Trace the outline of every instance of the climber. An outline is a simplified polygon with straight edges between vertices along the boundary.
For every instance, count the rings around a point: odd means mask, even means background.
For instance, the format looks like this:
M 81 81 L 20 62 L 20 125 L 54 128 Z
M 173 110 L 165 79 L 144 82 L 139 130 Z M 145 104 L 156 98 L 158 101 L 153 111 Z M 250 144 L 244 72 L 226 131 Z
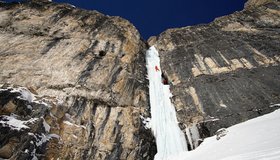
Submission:
M 168 83 L 169 83 L 167 78 L 164 74 L 164 73 L 161 74 L 162 82 L 164 85 L 168 85 Z
M 168 85 L 168 83 L 167 79 L 163 79 L 163 83 L 164 85 Z
M 160 71 L 158 67 L 159 66 L 155 66 L 155 70 L 158 71 Z

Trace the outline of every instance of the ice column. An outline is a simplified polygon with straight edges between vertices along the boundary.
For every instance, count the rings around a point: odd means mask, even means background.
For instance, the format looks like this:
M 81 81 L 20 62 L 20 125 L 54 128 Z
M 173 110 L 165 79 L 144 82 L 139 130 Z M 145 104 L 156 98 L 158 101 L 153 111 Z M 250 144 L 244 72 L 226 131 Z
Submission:
M 157 153 L 154 159 L 157 160 L 164 160 L 171 156 L 179 153 L 180 152 L 187 151 L 187 146 L 184 134 L 180 129 L 178 125 L 178 121 L 177 121 L 175 109 L 170 100 L 171 94 L 169 89 L 169 85 L 164 85 L 162 82 L 161 75 L 162 73 L 160 67 L 160 61 L 158 53 L 156 49 L 152 46 L 146 53 L 146 58 L 148 74 L 149 82 L 149 90 L 151 110 L 151 119 L 150 124 L 154 135 L 156 139 Z

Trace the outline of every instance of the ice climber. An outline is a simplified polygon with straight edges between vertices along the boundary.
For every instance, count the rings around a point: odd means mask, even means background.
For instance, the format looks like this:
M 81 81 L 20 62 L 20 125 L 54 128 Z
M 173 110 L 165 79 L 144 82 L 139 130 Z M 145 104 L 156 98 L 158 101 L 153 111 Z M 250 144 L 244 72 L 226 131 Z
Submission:
M 155 66 L 155 70 L 158 71 L 159 71 L 159 70 L 158 66 Z

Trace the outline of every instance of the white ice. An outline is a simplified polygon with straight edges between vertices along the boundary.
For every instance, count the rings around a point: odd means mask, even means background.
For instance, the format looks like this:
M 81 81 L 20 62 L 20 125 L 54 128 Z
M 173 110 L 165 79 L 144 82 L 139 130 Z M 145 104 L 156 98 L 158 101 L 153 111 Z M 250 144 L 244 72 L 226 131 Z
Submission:
M 150 125 L 152 129 L 154 135 L 156 139 L 157 153 L 154 159 L 157 160 L 165 160 L 169 156 L 175 155 L 179 153 L 187 150 L 187 146 L 185 138 L 183 133 L 178 126 L 178 121 L 177 121 L 175 109 L 171 102 L 170 98 L 171 94 L 168 85 L 163 85 L 161 75 L 162 73 L 160 69 L 160 61 L 158 53 L 155 47 L 151 47 L 146 54 L 146 58 L 148 74 L 149 84 L 149 91 L 151 110 L 151 116 Z M 156 65 L 159 69 L 159 71 L 155 70 Z

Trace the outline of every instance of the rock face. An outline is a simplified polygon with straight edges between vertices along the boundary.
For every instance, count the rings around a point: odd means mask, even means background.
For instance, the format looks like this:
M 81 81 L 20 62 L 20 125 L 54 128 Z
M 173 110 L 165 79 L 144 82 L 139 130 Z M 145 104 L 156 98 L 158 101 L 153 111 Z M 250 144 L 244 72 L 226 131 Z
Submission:
M 148 115 L 148 90 L 146 77 L 145 60 L 146 43 L 142 41 L 138 32 L 132 24 L 119 17 L 109 17 L 95 11 L 89 11 L 81 10 L 69 5 L 40 1 L 30 1 L 22 3 L 0 3 L 0 81 L 3 85 L 0 91 L 0 158 L 23 159 L 31 159 L 35 157 L 43 159 L 152 159 L 155 152 L 154 140 L 149 130 L 145 130 L 140 117 Z M 22 126 L 13 126 L 14 122 L 22 124 Z
M 122 18 L 106 16 L 96 11 L 85 11 L 66 4 L 58 4 L 47 1 L 34 0 L 21 3 L 0 3 L 0 158 L 11 159 L 115 159 L 152 159 L 156 151 L 154 139 L 150 131 L 145 128 L 141 118 L 149 116 L 148 90 L 146 77 L 145 52 L 148 47 L 132 24 Z M 209 24 L 168 30 L 156 37 L 151 37 L 149 43 L 157 48 L 160 54 L 162 68 L 165 78 L 172 83 L 173 102 L 177 111 L 177 115 L 181 128 L 185 131 L 191 150 L 201 143 L 201 139 L 215 134 L 218 129 L 227 127 L 270 112 L 279 107 L 280 99 L 280 2 L 276 0 L 249 0 L 243 11 L 219 18 Z
M 158 36 L 150 39 L 149 42 L 154 44 L 159 51 L 163 71 L 172 83 L 173 100 L 177 110 L 177 116 L 183 127 L 188 127 L 187 133 L 192 132 L 194 140 L 188 140 L 198 142 L 199 136 L 204 137 L 212 135 L 220 128 L 225 128 L 230 126 L 264 114 L 275 110 L 272 105 L 280 102 L 280 40 L 280 2 L 275 0 L 258 1 L 257 3 L 253 0 L 247 2 L 246 7 L 243 11 L 237 12 L 233 14 L 215 19 L 215 21 L 209 24 L 167 30 Z
M 253 7 L 257 7 L 262 5 L 267 4 L 273 1 L 276 2 L 278 1 L 276 0 L 248 0 L 245 5 L 246 8 Z

